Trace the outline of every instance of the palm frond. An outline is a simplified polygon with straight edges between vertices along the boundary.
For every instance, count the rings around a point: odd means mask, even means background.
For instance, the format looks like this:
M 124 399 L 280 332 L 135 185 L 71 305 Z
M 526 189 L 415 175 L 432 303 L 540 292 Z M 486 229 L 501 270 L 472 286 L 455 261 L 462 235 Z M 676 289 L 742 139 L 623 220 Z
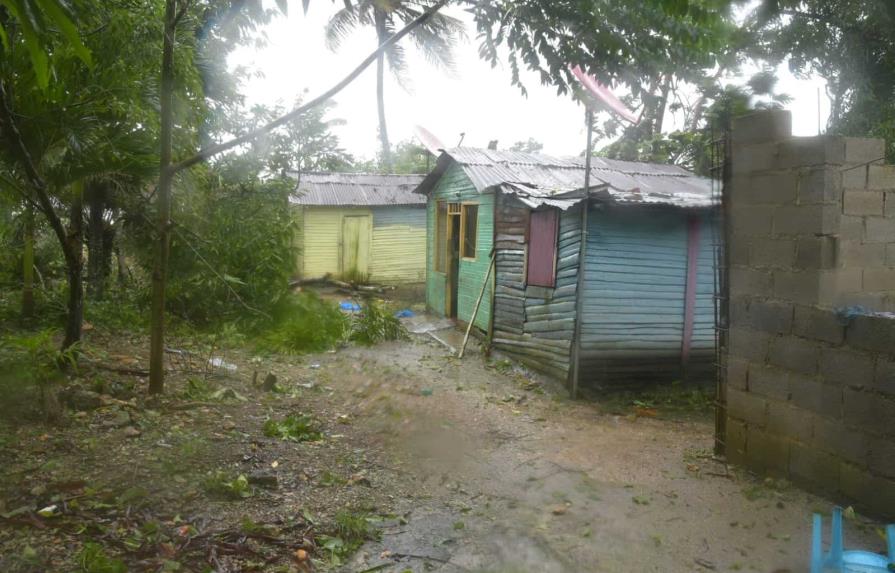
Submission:
M 350 8 L 346 7 L 336 12 L 327 23 L 325 27 L 325 42 L 328 49 L 332 51 L 338 50 L 342 42 L 353 29 L 359 26 L 358 9 L 357 7 Z

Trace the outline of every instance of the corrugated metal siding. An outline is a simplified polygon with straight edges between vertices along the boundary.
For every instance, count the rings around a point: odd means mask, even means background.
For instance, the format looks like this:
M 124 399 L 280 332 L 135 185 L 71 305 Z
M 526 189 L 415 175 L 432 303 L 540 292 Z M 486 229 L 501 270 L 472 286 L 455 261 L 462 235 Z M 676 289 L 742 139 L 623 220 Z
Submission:
M 525 286 L 525 262 L 526 234 L 529 210 L 511 197 L 500 195 L 496 210 L 497 248 L 496 287 L 494 303 L 494 342 L 495 347 L 534 368 L 562 380 L 567 379 L 570 363 L 571 341 L 574 333 L 578 262 L 580 239 L 580 206 L 560 213 L 556 281 L 556 288 Z
M 588 240 L 582 322 L 582 379 L 603 382 L 666 380 L 680 375 L 681 346 L 683 330 L 687 262 L 687 219 L 690 213 L 681 210 L 604 208 L 589 212 Z M 711 349 L 713 320 L 711 301 L 713 286 L 712 273 L 711 230 L 703 229 L 699 259 L 696 316 L 694 322 L 694 344 L 703 350 Z
M 289 199 L 294 204 L 313 206 L 375 206 L 425 204 L 425 197 L 413 193 L 414 189 L 423 181 L 424 175 L 406 175 L 382 174 L 326 172 L 304 172 L 300 174 L 294 172 L 289 174 L 298 180 L 298 186 Z
M 301 246 L 303 250 L 304 267 L 301 278 L 308 279 L 317 279 L 330 275 L 337 276 L 340 272 L 340 248 L 342 217 L 346 210 L 339 208 L 316 208 L 306 207 L 304 211 L 304 242 Z
M 715 243 L 720 239 L 715 228 L 715 220 L 713 216 L 708 214 L 703 214 L 700 218 L 700 240 L 697 273 L 697 284 L 693 336 L 691 344 L 691 364 L 699 364 L 705 371 L 710 372 L 715 359 L 715 326 L 714 303 L 715 276 L 714 261 Z
M 385 284 L 418 283 L 425 281 L 426 271 L 426 209 L 419 207 L 373 207 L 373 233 L 372 256 L 370 275 L 372 281 Z
M 427 306 L 435 313 L 443 316 L 445 312 L 445 300 L 446 274 L 434 271 L 435 239 L 435 206 L 437 199 L 453 202 L 474 202 L 479 204 L 476 261 L 460 259 L 459 268 L 458 305 L 458 318 L 463 321 L 468 321 L 471 316 L 490 262 L 490 253 L 493 240 L 493 194 L 479 194 L 469 179 L 455 163 L 448 168 L 436 184 L 429 198 L 427 213 L 428 238 L 427 251 Z M 483 301 L 476 318 L 475 325 L 484 330 L 488 330 L 490 321 L 491 309 L 492 279 L 489 283 Z

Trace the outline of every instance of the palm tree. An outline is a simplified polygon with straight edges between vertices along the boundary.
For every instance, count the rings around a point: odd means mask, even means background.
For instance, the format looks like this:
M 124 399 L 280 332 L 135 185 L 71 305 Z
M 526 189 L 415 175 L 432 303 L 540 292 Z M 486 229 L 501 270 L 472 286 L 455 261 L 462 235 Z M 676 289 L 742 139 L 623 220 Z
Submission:
M 421 15 L 433 2 L 425 0 L 359 0 L 356 4 L 346 0 L 345 6 L 332 16 L 326 27 L 326 42 L 330 50 L 337 50 L 343 40 L 351 31 L 363 26 L 374 26 L 380 45 L 407 23 Z M 453 48 L 458 41 L 466 37 L 464 24 L 460 19 L 437 13 L 409 34 L 417 47 L 432 64 L 450 71 L 454 70 Z M 407 66 L 403 47 L 396 43 L 380 55 L 377 61 L 377 101 L 382 162 L 384 167 L 391 167 L 391 152 L 385 115 L 384 94 L 384 71 L 386 58 L 390 69 L 396 76 L 399 82 L 403 84 Z

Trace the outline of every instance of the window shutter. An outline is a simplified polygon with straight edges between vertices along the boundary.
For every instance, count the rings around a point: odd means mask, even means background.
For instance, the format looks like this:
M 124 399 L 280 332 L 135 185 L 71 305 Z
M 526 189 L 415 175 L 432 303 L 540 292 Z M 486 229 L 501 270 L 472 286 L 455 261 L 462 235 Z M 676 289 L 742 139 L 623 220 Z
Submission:
M 530 219 L 530 227 L 528 251 L 527 283 L 532 286 L 555 287 L 555 264 L 557 252 L 558 218 L 558 212 L 555 208 L 546 210 L 532 211 Z

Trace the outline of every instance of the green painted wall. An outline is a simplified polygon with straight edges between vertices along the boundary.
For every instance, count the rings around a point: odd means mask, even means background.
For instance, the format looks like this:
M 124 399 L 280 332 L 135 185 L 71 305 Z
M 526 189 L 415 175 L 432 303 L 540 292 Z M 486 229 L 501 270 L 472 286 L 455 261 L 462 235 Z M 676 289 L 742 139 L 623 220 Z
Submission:
M 434 270 L 434 263 L 436 228 L 436 201 L 479 203 L 476 260 L 461 259 L 459 266 L 458 307 L 458 318 L 467 323 L 472 314 L 490 263 L 490 254 L 493 243 L 494 197 L 493 193 L 479 194 L 461 168 L 455 164 L 448 168 L 436 185 L 429 198 L 427 210 L 427 304 L 432 312 L 444 316 L 445 301 L 446 275 Z M 489 280 L 485 295 L 475 321 L 476 327 L 488 331 L 492 308 L 492 294 L 494 278 L 493 274 Z

